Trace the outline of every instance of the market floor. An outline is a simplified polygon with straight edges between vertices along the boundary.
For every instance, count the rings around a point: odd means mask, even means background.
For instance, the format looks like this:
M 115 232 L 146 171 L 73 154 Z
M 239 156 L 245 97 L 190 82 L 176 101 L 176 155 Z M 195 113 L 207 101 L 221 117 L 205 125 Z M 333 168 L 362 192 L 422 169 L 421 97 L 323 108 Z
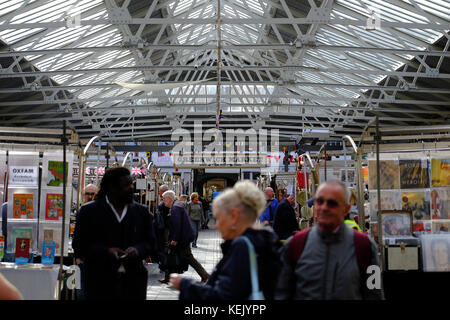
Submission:
M 199 231 L 199 236 L 197 242 L 197 248 L 192 248 L 192 252 L 195 257 L 205 269 L 209 273 L 211 273 L 213 269 L 222 257 L 220 245 L 223 241 L 218 231 L 213 227 L 214 223 L 213 219 L 211 219 L 209 225 L 209 229 Z M 149 278 L 147 290 L 147 300 L 178 300 L 179 292 L 168 288 L 168 284 L 161 284 L 158 280 L 164 278 L 164 273 L 160 272 L 158 265 L 153 263 L 147 265 L 149 273 Z M 202 279 L 200 277 L 190 265 L 189 268 L 183 275 L 199 281 Z

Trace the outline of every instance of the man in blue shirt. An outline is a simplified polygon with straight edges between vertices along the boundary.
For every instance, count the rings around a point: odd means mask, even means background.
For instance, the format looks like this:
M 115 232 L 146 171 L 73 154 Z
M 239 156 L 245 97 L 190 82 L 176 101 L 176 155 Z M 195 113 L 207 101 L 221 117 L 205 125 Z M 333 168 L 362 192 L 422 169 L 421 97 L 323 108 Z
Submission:
M 268 225 L 273 226 L 273 222 L 275 217 L 275 212 L 278 205 L 278 201 L 274 198 L 273 199 L 274 194 L 274 190 L 270 187 L 267 187 L 265 190 L 266 201 L 266 205 L 263 212 L 259 218 L 261 223 L 266 226 Z

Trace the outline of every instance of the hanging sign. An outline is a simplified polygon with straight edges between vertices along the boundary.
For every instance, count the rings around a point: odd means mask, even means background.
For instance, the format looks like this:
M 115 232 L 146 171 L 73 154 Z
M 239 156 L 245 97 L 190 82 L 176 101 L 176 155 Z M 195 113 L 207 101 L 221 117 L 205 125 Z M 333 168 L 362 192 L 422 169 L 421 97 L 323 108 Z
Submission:
M 34 166 L 9 166 L 9 185 L 15 185 L 38 186 L 38 167 Z

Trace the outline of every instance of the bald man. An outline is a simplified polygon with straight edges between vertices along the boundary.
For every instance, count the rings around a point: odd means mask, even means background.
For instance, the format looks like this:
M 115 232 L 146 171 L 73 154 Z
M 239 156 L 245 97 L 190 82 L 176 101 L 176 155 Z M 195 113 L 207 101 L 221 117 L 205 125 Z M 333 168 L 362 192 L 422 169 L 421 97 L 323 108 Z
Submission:
M 274 198 L 274 191 L 271 187 L 267 187 L 265 190 L 266 204 L 263 212 L 260 216 L 259 218 L 261 223 L 266 226 L 268 225 L 273 226 L 273 223 L 275 216 L 276 209 L 278 205 L 278 201 Z
M 98 189 L 96 185 L 92 184 L 88 184 L 84 189 L 83 191 L 84 199 L 84 203 L 86 203 L 94 200 L 94 197 Z

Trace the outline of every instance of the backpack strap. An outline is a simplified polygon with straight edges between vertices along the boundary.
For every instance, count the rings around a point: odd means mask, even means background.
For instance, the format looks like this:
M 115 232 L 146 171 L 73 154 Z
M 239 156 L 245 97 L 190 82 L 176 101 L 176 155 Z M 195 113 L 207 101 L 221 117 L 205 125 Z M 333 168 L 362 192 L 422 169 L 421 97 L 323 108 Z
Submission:
M 299 259 L 302 253 L 306 243 L 307 237 L 311 229 L 312 228 L 308 228 L 306 229 L 295 233 L 289 244 L 288 249 L 288 254 L 291 259 L 293 262 L 297 262 Z
M 370 241 L 367 235 L 358 231 L 355 229 L 353 229 L 354 235 L 354 239 L 355 253 L 360 273 L 365 273 L 367 269 L 371 262 L 372 254 Z

